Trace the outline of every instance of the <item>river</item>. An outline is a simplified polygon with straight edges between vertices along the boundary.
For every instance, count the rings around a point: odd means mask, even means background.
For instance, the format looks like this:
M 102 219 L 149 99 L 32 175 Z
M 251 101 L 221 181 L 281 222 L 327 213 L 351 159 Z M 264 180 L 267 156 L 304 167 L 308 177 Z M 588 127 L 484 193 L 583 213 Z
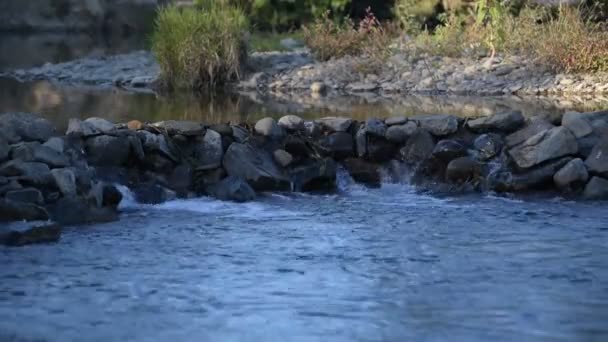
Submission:
M 607 341 L 608 335 L 608 207 L 605 202 L 572 202 L 552 196 L 513 198 L 491 195 L 449 196 L 419 192 L 406 182 L 397 184 L 386 182 L 377 190 L 356 185 L 342 173 L 338 193 L 329 195 L 267 194 L 252 203 L 238 204 L 203 198 L 173 201 L 154 206 L 141 205 L 130 199 L 126 189 L 120 222 L 66 229 L 60 243 L 0 250 L 0 341 L 454 341 Z M 207 122 L 246 121 L 268 115 L 283 115 L 290 108 L 249 96 L 203 99 L 188 96 L 171 98 L 106 89 L 60 86 L 44 82 L 23 84 L 4 79 L 0 84 L 0 110 L 39 111 L 63 126 L 69 117 L 105 116 L 115 121 L 176 119 L 193 119 Z M 360 117 L 410 111 L 440 111 L 446 107 L 426 109 L 413 100 L 399 102 L 402 107 L 358 99 L 354 110 L 342 114 Z M 509 108 L 504 99 L 445 98 L 424 101 L 446 106 L 453 101 L 474 107 L 481 103 L 484 111 Z M 308 118 L 334 113 L 332 107 L 306 105 L 295 110 Z M 525 108 L 550 110 L 542 102 L 532 102 Z

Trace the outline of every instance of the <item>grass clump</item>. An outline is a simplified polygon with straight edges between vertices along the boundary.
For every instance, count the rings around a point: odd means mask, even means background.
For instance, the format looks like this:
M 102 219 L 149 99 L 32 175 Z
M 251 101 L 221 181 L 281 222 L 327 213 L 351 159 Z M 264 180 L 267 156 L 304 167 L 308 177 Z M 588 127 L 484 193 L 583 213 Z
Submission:
M 516 13 L 497 1 L 487 0 L 479 0 L 471 14 L 463 15 L 450 14 L 445 17 L 442 24 L 433 31 L 424 30 L 415 36 L 409 43 L 408 48 L 415 53 L 456 57 L 488 54 L 492 57 L 497 53 L 527 56 L 558 71 L 565 72 L 608 72 L 608 30 L 600 24 L 588 19 L 579 8 L 566 6 L 555 9 L 540 7 L 525 7 Z
M 159 8 L 152 37 L 152 49 L 160 65 L 161 71 L 161 79 L 168 88 L 210 89 L 225 82 L 239 78 L 242 66 L 247 56 L 245 36 L 249 26 L 248 21 L 243 11 L 238 8 L 225 3 L 206 0 L 193 7 L 183 7 L 171 6 Z
M 394 37 L 393 30 L 388 26 L 383 26 L 368 8 L 367 16 L 357 24 L 347 18 L 343 22 L 339 23 L 331 19 L 328 13 L 320 17 L 311 24 L 302 28 L 302 36 L 304 41 L 316 58 L 322 61 L 326 61 L 332 58 L 340 58 L 348 55 L 353 56 L 360 56 L 365 58 L 372 63 L 381 63 L 390 55 L 390 51 L 389 47 Z

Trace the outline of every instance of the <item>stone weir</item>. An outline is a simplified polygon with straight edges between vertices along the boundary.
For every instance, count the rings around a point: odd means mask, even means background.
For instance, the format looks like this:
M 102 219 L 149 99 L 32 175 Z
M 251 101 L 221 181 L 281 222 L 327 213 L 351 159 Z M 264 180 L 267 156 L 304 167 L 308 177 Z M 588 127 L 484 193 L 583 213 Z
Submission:
M 238 202 L 254 200 L 257 193 L 272 191 L 327 192 L 336 190 L 337 169 L 343 168 L 358 182 L 377 188 L 385 177 L 399 179 L 407 169 L 408 182 L 425 189 L 441 191 L 484 191 L 507 192 L 546 191 L 559 192 L 568 197 L 593 200 L 608 199 L 608 111 L 588 113 L 568 113 L 560 117 L 525 117 L 519 112 L 508 112 L 467 120 L 451 115 L 431 115 L 382 119 L 370 118 L 363 122 L 341 117 L 330 117 L 309 121 L 290 114 L 279 119 L 265 118 L 254 124 L 225 124 L 209 125 L 188 121 L 167 121 L 149 124 L 136 121 L 117 125 L 101 118 L 71 119 L 66 135 L 60 135 L 48 121 L 34 114 L 10 113 L 0 115 L 0 223 L 0 243 L 12 245 L 58 240 L 62 226 L 118 220 L 118 205 L 123 197 L 114 184 L 128 185 L 139 202 L 153 204 L 176 198 L 207 196 Z

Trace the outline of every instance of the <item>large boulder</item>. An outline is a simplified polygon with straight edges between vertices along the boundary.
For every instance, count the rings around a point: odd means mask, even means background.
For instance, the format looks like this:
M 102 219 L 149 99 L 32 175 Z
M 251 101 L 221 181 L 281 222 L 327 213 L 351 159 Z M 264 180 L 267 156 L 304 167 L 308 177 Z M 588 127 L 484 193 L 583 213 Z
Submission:
M 57 224 L 53 222 L 43 221 L 35 221 L 31 222 L 14 222 L 0 225 L 0 245 L 3 245 L 15 247 L 32 244 L 56 242 L 60 239 L 61 233 L 61 227 Z
M 252 188 L 257 191 L 288 191 L 291 187 L 289 179 L 281 171 L 274 161 L 272 154 L 264 149 L 258 148 L 250 144 L 232 143 L 224 155 L 223 164 L 224 168 L 229 176 L 233 176 L 241 178 L 247 181 Z
M 0 131 L 2 131 L 4 136 L 9 143 L 12 144 L 22 141 L 36 141 L 43 142 L 49 139 L 51 136 L 56 135 L 56 131 L 52 124 L 47 120 L 35 114 L 25 113 L 8 113 L 0 115 Z
M 155 123 L 151 125 L 163 131 L 167 132 L 167 134 L 172 135 L 197 136 L 200 135 L 204 131 L 204 127 L 202 123 L 192 121 L 180 120 L 169 120 Z
M 423 129 L 418 129 L 411 136 L 408 140 L 406 144 L 400 151 L 401 156 L 404 161 L 410 164 L 417 164 L 422 162 L 428 159 L 432 155 L 435 145 L 434 139 L 430 133 Z
M 281 117 L 278 122 L 278 125 L 283 128 L 290 131 L 299 131 L 304 130 L 305 126 L 304 125 L 304 120 L 298 116 L 294 115 L 288 115 Z
M 467 148 L 461 142 L 454 140 L 446 139 L 438 142 L 435 146 L 432 153 L 432 157 L 437 160 L 447 164 L 449 162 L 454 159 L 465 156 L 467 153 Z
M 89 137 L 103 134 L 113 132 L 116 128 L 114 124 L 107 120 L 100 118 L 90 118 L 83 121 L 79 119 L 74 118 L 69 120 L 68 128 L 65 135 L 73 135 L 83 137 Z
M 585 161 L 585 165 L 586 165 L 590 173 L 595 174 L 604 175 L 604 176 L 608 175 L 608 137 L 605 137 L 597 143 L 591 151 L 591 152 Z
M 336 185 L 336 180 L 337 166 L 333 159 L 329 158 L 318 160 L 310 160 L 303 164 L 293 168 L 290 171 L 290 175 L 293 182 L 295 191 L 330 191 L 335 189 Z
M 156 152 L 160 154 L 174 162 L 178 162 L 179 158 L 173 150 L 164 134 L 156 134 L 146 131 L 138 131 L 137 134 L 141 141 L 143 146 L 144 152 L 147 154 Z
M 24 142 L 13 146 L 11 150 L 11 155 L 12 159 L 20 160 L 30 162 L 37 162 L 44 163 L 54 168 L 65 167 L 69 165 L 69 161 L 66 155 L 52 148 L 45 145 L 41 145 L 37 142 Z
M 366 161 L 360 158 L 349 158 L 344 161 L 344 167 L 355 182 L 364 184 L 371 187 L 380 187 L 381 185 L 382 178 L 380 166 L 377 164 Z
M 527 124 L 521 129 L 507 136 L 505 139 L 506 146 L 510 148 L 518 145 L 524 142 L 533 136 L 539 133 L 544 131 L 556 127 L 544 118 L 539 116 L 535 116 L 529 120 Z
M 142 183 L 133 187 L 132 190 L 136 200 L 138 203 L 149 204 L 158 204 L 173 200 L 177 198 L 177 193 L 159 184 L 155 183 Z
M 67 197 L 72 196 L 76 196 L 77 192 L 76 176 L 71 169 L 62 168 L 60 169 L 54 169 L 50 171 L 57 187 L 63 196 Z
M 470 182 L 476 179 L 480 176 L 481 170 L 480 166 L 478 162 L 469 157 L 460 157 L 450 161 L 447 166 L 445 175 L 445 179 L 450 182 L 457 183 L 461 183 Z
M 336 132 L 328 135 L 323 138 L 320 142 L 321 147 L 327 151 L 327 154 L 332 156 L 337 159 L 343 159 L 354 155 L 354 149 L 353 138 L 351 134 L 346 132 Z
M 524 125 L 525 119 L 520 111 L 512 111 L 497 114 L 468 121 L 467 124 L 468 128 L 475 132 L 481 133 L 501 131 L 499 132 L 510 133 L 516 131 Z
M 412 121 L 402 124 L 397 124 L 389 126 L 387 130 L 385 136 L 387 140 L 393 143 L 397 144 L 401 144 L 405 143 L 410 136 L 416 131 L 418 127 L 416 123 Z
M 386 131 L 387 131 L 387 127 L 383 121 L 375 118 L 371 118 L 366 120 L 365 125 L 365 131 L 367 135 L 378 137 L 385 137 Z
M 459 124 L 458 118 L 452 115 L 437 114 L 433 115 L 425 115 L 415 116 L 410 119 L 417 122 L 420 127 L 426 130 L 435 136 L 441 137 L 449 135 L 457 132 Z
M 219 182 L 208 187 L 207 190 L 208 195 L 223 201 L 248 202 L 255 199 L 256 195 L 255 192 L 247 182 L 241 178 L 234 176 L 228 176 Z
M 519 168 L 526 169 L 540 164 L 547 161 L 569 155 L 577 154 L 578 150 L 578 145 L 575 137 L 566 127 L 556 127 L 539 133 L 531 137 L 522 144 L 510 149 L 508 152 Z
M 195 159 L 197 163 L 197 167 L 203 169 L 214 169 L 221 166 L 224 152 L 222 138 L 218 132 L 208 129 L 202 140 L 195 148 Z
M 561 124 L 572 132 L 576 138 L 582 138 L 592 133 L 593 131 L 591 124 L 585 116 L 586 115 L 581 113 L 575 112 L 568 112 L 563 115 Z
M 119 166 L 124 165 L 128 162 L 130 154 L 131 147 L 128 137 L 118 137 L 106 135 L 100 135 L 98 136 L 91 137 L 86 140 L 86 151 L 88 160 L 92 165 L 101 166 Z
M 583 196 L 585 199 L 596 200 L 608 200 L 608 180 L 600 177 L 593 177 L 586 186 L 584 190 Z
M 168 184 L 169 188 L 176 192 L 179 197 L 185 197 L 193 188 L 193 171 L 191 166 L 187 164 L 181 164 L 176 167 L 169 176 L 168 180 Z
M 565 157 L 560 159 L 548 162 L 520 173 L 515 174 L 510 171 L 504 170 L 498 170 L 489 174 L 487 178 L 487 186 L 490 190 L 501 191 L 522 191 L 534 189 L 544 189 L 553 187 L 553 176 L 562 168 L 573 159 L 569 157 Z
M 19 202 L 28 203 L 39 205 L 43 205 L 44 199 L 42 193 L 38 189 L 32 188 L 24 188 L 22 189 L 8 191 L 5 195 L 6 200 L 11 201 Z
M 51 218 L 56 222 L 64 226 L 77 225 L 81 225 L 97 223 L 112 222 L 118 220 L 119 217 L 116 208 L 110 207 L 105 207 L 101 206 L 103 199 L 101 191 L 99 195 L 101 198 L 98 205 L 96 205 L 77 197 L 65 197 L 61 198 L 49 208 Z M 99 189 L 103 189 L 102 185 Z
M 365 157 L 369 160 L 375 162 L 385 162 L 390 160 L 395 156 L 396 147 L 391 143 L 382 137 L 373 136 L 369 136 L 367 140 L 367 153 Z
M 556 185 L 560 188 L 565 189 L 574 187 L 580 185 L 585 185 L 589 177 L 588 172 L 583 161 L 579 158 L 575 158 L 562 167 L 559 171 L 556 172 L 553 178 Z
M 276 163 L 282 167 L 287 167 L 292 163 L 294 159 L 292 155 L 284 150 L 280 149 L 273 151 L 273 156 Z
M 0 176 L 13 177 L 18 177 L 20 182 L 36 186 L 45 186 L 50 184 L 53 182 L 49 167 L 45 163 L 31 162 L 24 162 L 17 160 L 12 160 L 1 165 L 0 166 Z
M 232 132 L 232 136 L 234 137 L 234 141 L 238 143 L 246 143 L 249 138 L 250 134 L 248 130 L 243 127 L 239 126 L 231 126 Z
M 345 132 L 349 130 L 352 125 L 353 121 L 352 119 L 343 117 L 326 117 L 314 121 L 321 126 L 321 129 L 331 132 Z
M 42 207 L 32 203 L 8 200 L 0 198 L 0 222 L 22 221 L 26 221 L 49 220 L 49 213 Z
M 488 133 L 490 134 L 483 134 L 476 138 L 474 142 L 474 147 L 478 154 L 480 160 L 485 161 L 493 158 L 501 152 L 503 144 L 503 140 L 500 135 L 496 134 Z
M 260 120 L 256 123 L 254 128 L 257 134 L 273 139 L 278 139 L 284 136 L 285 132 L 282 127 L 278 125 L 274 118 L 267 117 Z

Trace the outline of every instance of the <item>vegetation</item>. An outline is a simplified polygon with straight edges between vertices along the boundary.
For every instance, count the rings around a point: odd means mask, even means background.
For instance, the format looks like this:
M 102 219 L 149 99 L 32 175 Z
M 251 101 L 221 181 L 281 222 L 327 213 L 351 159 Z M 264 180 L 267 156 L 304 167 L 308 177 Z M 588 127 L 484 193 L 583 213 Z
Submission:
M 193 89 L 210 88 L 230 80 L 237 79 L 241 73 L 241 69 L 246 57 L 246 49 L 245 34 L 249 28 L 248 21 L 244 12 L 239 8 L 225 4 L 220 1 L 206 0 L 200 2 L 196 8 L 181 8 L 173 6 L 161 8 L 158 13 L 152 38 L 152 49 L 161 67 L 161 78 L 168 88 L 189 88 Z

